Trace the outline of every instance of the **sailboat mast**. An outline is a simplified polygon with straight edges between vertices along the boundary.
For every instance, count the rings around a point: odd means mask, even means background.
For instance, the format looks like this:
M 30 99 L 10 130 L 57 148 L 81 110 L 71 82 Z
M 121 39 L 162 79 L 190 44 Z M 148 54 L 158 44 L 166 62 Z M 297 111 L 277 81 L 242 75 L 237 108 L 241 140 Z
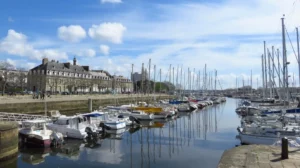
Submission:
M 195 88 L 193 87 L 195 86 L 194 82 L 195 72 L 195 68 L 193 69 L 192 78 L 192 90 L 194 91 Z
M 171 85 L 171 65 L 170 63 L 169 72 L 169 82 Z
M 174 66 L 173 69 L 173 84 L 175 88 L 174 89 L 176 88 L 174 78 Z
M 183 86 L 182 83 L 182 67 L 181 65 L 181 69 L 180 80 L 180 85 L 181 95 L 182 93 Z
M 188 87 L 187 85 L 188 91 L 190 89 L 189 86 L 189 66 L 188 69 L 187 76 L 187 80 L 188 84 L 187 82 Z
M 153 94 L 155 94 L 156 90 L 156 85 L 155 87 L 156 81 L 156 65 L 154 65 L 154 83 L 153 88 L 154 86 L 153 90 Z
M 299 83 L 299 87 L 300 85 L 300 53 L 299 42 L 299 38 L 298 27 L 296 27 L 297 41 L 297 52 L 298 58 L 297 56 L 298 60 L 298 74 L 299 82 L 298 80 Z
M 200 92 L 201 89 L 201 76 L 200 69 L 198 73 L 199 79 L 199 81 L 198 86 Z
M 282 69 L 281 71 L 280 59 L 279 56 L 280 58 L 279 53 L 280 55 L 279 49 L 277 49 L 277 54 L 278 68 L 278 85 L 280 89 L 281 87 L 281 81 L 280 83 L 281 79 L 281 73 Z
M 150 83 L 151 79 L 151 57 L 149 60 L 149 67 L 148 74 L 149 72 L 148 77 L 149 75 L 148 79 L 149 77 L 148 82 L 148 88 L 147 86 L 148 90 L 148 94 L 150 94 L 151 90 L 151 86 L 150 88 L 151 85 L 151 81 Z
M 266 94 L 265 94 L 267 97 L 268 83 L 268 77 L 267 68 L 268 70 L 267 65 L 267 60 L 266 56 L 267 58 L 266 49 L 266 43 L 264 40 L 264 64 L 265 78 L 265 86 Z
M 133 77 L 133 70 L 134 64 L 132 64 L 131 77 L 131 79 L 133 90 L 130 91 L 133 92 L 135 84 Z
M 283 57 L 283 86 L 286 93 L 286 100 L 288 101 L 289 98 L 288 93 L 287 86 L 288 88 L 287 82 L 288 84 L 287 71 L 287 67 L 286 52 L 285 34 L 285 27 L 284 22 L 284 18 L 285 17 L 281 18 L 282 22 L 282 48 L 283 52 L 282 50 L 283 54 L 282 53 Z
M 265 98 L 265 82 L 264 77 L 265 79 L 264 70 L 264 56 L 263 55 L 261 56 L 262 60 L 262 84 L 263 94 L 263 98 Z
M 271 85 L 272 87 L 271 83 L 271 79 L 272 81 L 271 77 L 272 75 L 271 74 L 271 70 L 270 57 L 271 56 L 269 50 L 268 51 L 268 65 L 269 77 L 269 81 L 270 89 L 269 87 L 270 94 L 270 98 L 272 98 L 272 88 Z
M 161 68 L 160 71 L 160 87 L 159 85 L 160 88 L 159 90 L 160 92 L 161 95 Z
M 216 95 L 216 89 L 217 75 L 217 70 L 215 70 L 215 84 L 214 91 L 214 95 Z
M 144 75 L 145 77 L 144 70 L 144 63 L 142 63 L 142 75 L 141 84 L 141 88 L 142 94 L 144 92 L 143 88 L 144 84 Z

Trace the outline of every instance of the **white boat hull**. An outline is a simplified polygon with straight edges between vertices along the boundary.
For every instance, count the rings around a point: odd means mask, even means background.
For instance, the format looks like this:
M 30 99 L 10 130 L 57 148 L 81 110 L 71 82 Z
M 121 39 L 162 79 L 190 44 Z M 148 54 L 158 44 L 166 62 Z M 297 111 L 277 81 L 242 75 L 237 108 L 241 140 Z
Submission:
M 126 123 L 124 122 L 108 122 L 104 123 L 106 126 L 110 128 L 115 130 L 120 129 L 122 129 L 126 127 Z
M 81 130 L 69 128 L 64 127 L 54 124 L 49 124 L 48 123 L 47 128 L 50 130 L 61 133 L 64 137 L 72 138 L 77 139 L 82 139 L 86 138 L 87 134 L 85 131 L 85 129 Z
M 266 136 L 254 134 L 247 134 L 239 133 L 239 138 L 241 142 L 241 144 L 257 144 L 268 145 L 272 145 L 279 140 L 280 140 L 284 137 L 290 138 L 292 139 L 296 137 L 292 136 L 291 137 L 285 136 L 278 136 L 280 137 L 274 136 Z

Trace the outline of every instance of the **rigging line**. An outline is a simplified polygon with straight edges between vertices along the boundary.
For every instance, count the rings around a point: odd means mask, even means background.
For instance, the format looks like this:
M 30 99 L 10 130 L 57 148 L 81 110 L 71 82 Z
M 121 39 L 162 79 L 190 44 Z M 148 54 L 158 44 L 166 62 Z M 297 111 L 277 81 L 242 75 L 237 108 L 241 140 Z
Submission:
M 285 28 L 288 38 L 290 42 L 292 48 L 297 61 L 298 61 L 298 58 L 293 46 L 290 38 L 288 32 L 286 28 Z

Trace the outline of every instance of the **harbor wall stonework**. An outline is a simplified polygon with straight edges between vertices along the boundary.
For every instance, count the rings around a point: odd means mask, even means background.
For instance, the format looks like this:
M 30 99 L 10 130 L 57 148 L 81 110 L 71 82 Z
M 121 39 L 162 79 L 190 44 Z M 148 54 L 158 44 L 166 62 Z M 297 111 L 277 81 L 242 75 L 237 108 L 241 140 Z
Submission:
M 18 124 L 14 122 L 9 122 L 1 121 L 0 124 L 0 164 L 4 161 L 9 160 L 17 155 L 18 149 Z
M 86 100 L 72 100 L 54 101 L 50 101 L 45 103 L 44 101 L 38 102 L 15 103 L 10 103 L 0 104 L 0 112 L 10 112 L 14 113 L 33 114 L 44 114 L 46 109 L 46 111 L 55 110 L 59 110 L 61 114 L 71 114 L 87 112 L 89 111 L 88 100 L 89 99 L 84 99 Z M 98 99 L 95 99 L 97 98 L 92 99 L 92 109 L 94 110 L 99 108 L 99 106 L 118 105 L 133 103 L 137 101 L 142 101 L 149 102 L 153 101 L 153 97 L 139 97 L 130 96 L 126 97 L 116 98 Z M 163 95 L 165 96 L 160 96 L 156 97 L 156 100 L 167 99 L 171 98 L 171 96 L 169 96 Z

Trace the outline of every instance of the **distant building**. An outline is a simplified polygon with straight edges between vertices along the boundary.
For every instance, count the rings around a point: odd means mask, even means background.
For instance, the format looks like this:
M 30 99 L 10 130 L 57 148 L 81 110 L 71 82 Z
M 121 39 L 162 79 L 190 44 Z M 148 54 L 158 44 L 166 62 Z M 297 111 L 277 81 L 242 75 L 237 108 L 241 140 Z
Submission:
M 138 81 L 147 80 L 149 79 L 149 77 L 146 69 L 143 73 L 144 74 L 141 74 L 137 72 L 133 73 L 132 78 L 131 80 L 135 83 Z
M 102 92 L 109 91 L 113 90 L 113 80 L 116 79 L 106 71 L 100 70 L 90 70 L 89 66 L 81 66 L 76 64 L 77 62 L 76 58 L 73 59 L 73 64 L 69 63 L 60 63 L 54 60 L 50 61 L 46 58 L 42 59 L 42 64 L 28 71 L 28 81 L 27 85 L 29 90 L 36 91 L 64 92 L 71 92 L 75 93 L 80 92 Z M 126 90 L 132 90 L 132 86 L 131 81 L 128 79 L 123 81 L 129 85 L 126 85 Z

